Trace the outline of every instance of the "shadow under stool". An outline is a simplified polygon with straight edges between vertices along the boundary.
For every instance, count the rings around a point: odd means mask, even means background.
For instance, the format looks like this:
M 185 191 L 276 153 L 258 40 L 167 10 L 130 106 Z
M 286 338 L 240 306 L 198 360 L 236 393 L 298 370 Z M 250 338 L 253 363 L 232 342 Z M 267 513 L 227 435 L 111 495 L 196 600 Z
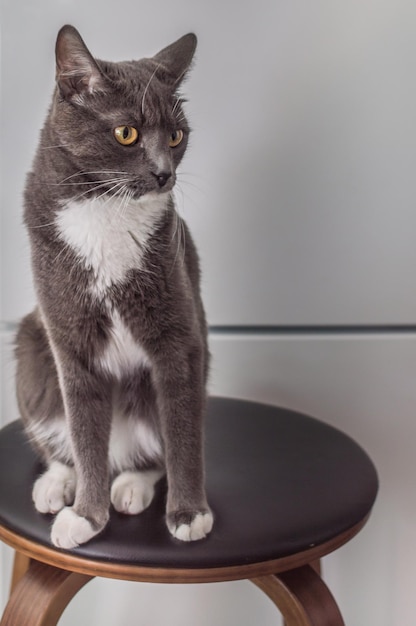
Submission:
M 16 550 L 10 596 L 0 626 L 55 626 L 68 603 L 81 587 L 96 576 L 140 582 L 177 583 L 201 583 L 248 579 L 268 595 L 283 615 L 286 626 L 342 626 L 344 622 L 334 599 L 320 575 L 319 560 L 352 539 L 366 523 L 377 494 L 378 482 L 374 466 L 362 448 L 346 435 L 316 419 L 288 410 L 252 402 L 223 398 L 210 398 L 206 421 L 206 461 L 208 498 L 216 519 L 212 535 L 201 541 L 183 544 L 170 536 L 164 521 L 165 482 L 160 481 L 152 506 L 138 516 L 124 516 L 113 511 L 105 532 L 72 552 L 53 548 L 49 539 L 52 516 L 36 513 L 31 500 L 32 484 L 42 468 L 26 439 L 19 420 L 0 430 L 0 539 Z

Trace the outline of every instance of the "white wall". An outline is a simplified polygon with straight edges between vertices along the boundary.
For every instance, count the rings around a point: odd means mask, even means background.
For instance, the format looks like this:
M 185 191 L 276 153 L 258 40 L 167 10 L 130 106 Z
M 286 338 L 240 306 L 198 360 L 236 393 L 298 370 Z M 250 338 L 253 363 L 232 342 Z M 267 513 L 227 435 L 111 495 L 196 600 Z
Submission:
M 2 36 L 2 170 L 4 178 L 2 220 L 7 237 L 1 242 L 4 265 L 2 319 L 11 320 L 25 311 L 32 292 L 28 268 L 26 239 L 21 226 L 21 190 L 47 106 L 54 76 L 53 48 L 57 30 L 65 21 L 77 25 L 94 54 L 116 60 L 149 55 L 190 29 L 199 35 L 197 63 L 187 87 L 190 117 L 196 133 L 183 172 L 179 200 L 196 236 L 203 257 L 205 298 L 211 324 L 413 323 L 416 311 L 416 293 L 413 287 L 416 248 L 413 244 L 416 86 L 414 76 L 416 5 L 412 0 L 245 0 L 198 0 L 106 1 L 3 0 L 1 12 Z
M 318 416 L 351 434 L 370 452 L 380 472 L 381 492 L 369 525 L 353 542 L 325 560 L 325 574 L 349 626 L 415 626 L 413 603 L 416 501 L 414 495 L 416 420 L 416 291 L 413 278 L 416 261 L 414 201 L 415 113 L 416 4 L 411 0 L 245 0 L 193 0 L 113 1 L 1 0 L 1 236 L 2 424 L 16 416 L 10 346 L 13 325 L 33 304 L 27 241 L 21 222 L 21 194 L 53 83 L 53 47 L 57 29 L 67 21 L 78 27 L 94 54 L 114 60 L 149 55 L 191 29 L 199 35 L 197 63 L 186 88 L 190 118 L 195 131 L 180 183 L 178 202 L 193 231 L 202 256 L 205 300 L 211 324 L 340 325 L 381 324 L 379 334 L 273 333 L 266 335 L 212 333 L 211 342 L 213 356 L 212 391 L 276 403 Z M 62 624 L 158 624 L 168 618 L 172 626 L 215 623 L 234 625 L 276 624 L 274 608 L 257 590 L 244 583 L 186 588 L 131 585 L 98 580 L 84 589 L 65 614 Z M 5 600 L 11 552 L 0 550 L 0 607 Z M 414 332 L 388 335 L 382 325 L 412 325 Z

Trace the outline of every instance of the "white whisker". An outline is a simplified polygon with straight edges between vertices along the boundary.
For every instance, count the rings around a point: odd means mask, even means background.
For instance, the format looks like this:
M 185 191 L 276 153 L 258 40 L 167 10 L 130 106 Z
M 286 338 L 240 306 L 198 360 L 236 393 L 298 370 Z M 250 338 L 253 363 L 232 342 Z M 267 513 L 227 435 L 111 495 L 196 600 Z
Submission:
M 35 226 L 29 226 L 30 229 L 34 229 L 45 228 L 51 226 L 52 226 L 56 223 L 54 222 L 50 222 L 48 223 Z
M 119 204 L 116 211 L 115 210 L 114 219 L 122 220 L 125 214 L 133 192 L 126 187 L 121 193 L 120 200 Z
M 52 183 L 52 185 L 65 186 L 82 186 L 95 184 L 102 183 L 111 183 L 116 180 L 120 180 L 116 178 L 110 178 L 108 179 L 102 179 L 90 181 L 76 182 L 70 182 L 62 183 L 64 182 L 56 183 Z M 128 180 L 130 179 L 126 179 L 124 180 Z
M 176 101 L 172 109 L 172 115 L 174 115 L 176 110 L 181 103 L 182 105 L 182 100 L 181 96 L 177 96 L 176 99 Z
M 180 114 L 176 116 L 176 121 L 179 123 L 186 120 L 186 117 L 184 113 L 181 110 L 177 112 Z
M 143 116 L 144 114 L 144 104 L 146 95 L 151 82 L 156 74 L 159 68 L 160 68 L 160 64 L 157 64 L 157 65 L 154 71 L 150 77 L 148 82 L 145 88 L 142 99 L 141 106 L 141 110 Z
M 56 256 L 53 262 L 53 265 L 56 265 L 55 264 L 61 256 L 63 253 L 64 255 L 64 259 L 66 254 L 67 256 L 70 252 L 70 249 L 68 245 L 66 244 L 60 245 L 62 245 L 62 249 L 60 251 Z
M 111 199 L 112 195 L 110 195 L 114 190 L 119 189 L 119 191 L 122 191 L 127 181 L 125 180 L 121 180 L 117 182 L 111 187 L 101 194 L 97 196 L 97 199 L 101 199 L 107 195 L 111 196 L 108 198 Z M 116 195 L 115 192 L 113 195 Z
M 108 170 L 86 171 L 81 170 L 65 178 L 61 181 L 55 184 L 61 184 L 77 176 L 85 176 L 101 174 L 103 175 L 114 174 L 123 175 L 127 177 L 128 173 L 124 171 Z
M 77 201 L 86 196 L 89 194 L 93 193 L 104 187 L 108 187 L 107 186 L 108 183 L 102 183 L 98 185 L 97 185 L 91 189 L 88 189 L 85 191 L 72 198 L 72 200 Z M 123 181 L 118 181 L 114 186 L 109 189 L 108 189 L 102 194 L 99 197 L 107 195 L 109 193 L 118 186 L 120 185 L 124 185 L 126 183 Z M 110 198 L 112 197 L 114 196 L 110 196 Z

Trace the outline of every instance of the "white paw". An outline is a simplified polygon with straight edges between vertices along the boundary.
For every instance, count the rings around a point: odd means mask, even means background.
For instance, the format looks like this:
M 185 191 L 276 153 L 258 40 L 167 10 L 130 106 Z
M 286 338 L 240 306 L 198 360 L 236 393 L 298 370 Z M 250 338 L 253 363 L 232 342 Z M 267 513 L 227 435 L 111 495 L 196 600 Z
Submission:
M 156 482 L 161 478 L 164 472 L 157 470 L 150 470 L 141 472 L 123 472 L 114 480 L 111 489 L 111 502 L 116 510 L 121 513 L 132 515 L 140 513 L 150 505 L 154 495 Z
M 42 513 L 51 513 L 55 514 L 66 506 L 72 504 L 75 496 L 76 478 L 74 468 L 65 465 L 56 461 L 51 463 L 49 468 L 34 484 L 32 492 L 32 497 L 36 510 Z
M 206 537 L 211 532 L 213 525 L 213 516 L 211 512 L 206 512 L 204 513 L 197 513 L 190 523 L 182 523 L 173 525 L 168 523 L 168 527 L 172 535 L 177 539 L 183 541 L 191 541 L 200 540 Z
M 94 530 L 90 522 L 85 518 L 80 516 L 71 508 L 64 508 L 57 516 L 53 524 L 51 532 L 51 540 L 54 545 L 60 548 L 71 549 L 88 541 L 100 532 L 100 530 Z

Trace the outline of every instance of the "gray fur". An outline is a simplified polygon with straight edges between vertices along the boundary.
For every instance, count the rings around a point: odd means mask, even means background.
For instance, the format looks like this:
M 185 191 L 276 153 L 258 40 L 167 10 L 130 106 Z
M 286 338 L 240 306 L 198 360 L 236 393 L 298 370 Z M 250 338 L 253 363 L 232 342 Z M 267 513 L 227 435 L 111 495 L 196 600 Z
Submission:
M 77 487 L 73 511 L 87 519 L 98 532 L 106 525 L 109 512 L 109 488 L 115 474 L 107 458 L 113 411 L 145 421 L 161 442 L 161 458 L 137 458 L 131 470 L 165 466 L 168 481 L 167 522 L 171 530 L 209 511 L 204 488 L 203 430 L 208 362 L 206 322 L 199 291 L 199 260 L 188 229 L 176 213 L 170 192 L 175 182 L 175 171 L 185 152 L 189 130 L 177 90 L 192 61 L 196 43 L 195 35 L 187 35 L 152 58 L 114 64 L 93 59 L 75 28 L 66 25 L 57 37 L 57 84 L 25 191 L 25 223 L 30 237 L 33 273 L 39 306 L 21 322 L 16 341 L 18 405 L 27 430 L 46 464 L 56 460 L 76 467 Z M 114 189 L 116 199 L 121 190 L 137 201 L 147 194 L 165 194 L 166 205 L 143 252 L 141 266 L 129 270 L 123 281 L 111 285 L 102 297 L 93 296 L 94 272 L 82 264 L 75 251 L 59 236 L 56 219 L 65 204 L 76 198 L 92 198 L 110 191 L 109 172 L 122 172 L 125 182 Z M 125 326 L 150 358 L 150 366 L 137 368 L 118 380 L 97 365 L 111 337 L 111 310 L 117 310 Z M 53 421 L 65 421 L 69 434 L 70 460 L 58 437 L 46 440 L 37 435 Z M 140 129 L 140 144 L 128 147 L 118 145 L 111 130 L 124 123 Z M 181 145 L 170 149 L 166 137 L 178 128 L 185 134 Z M 160 172 L 169 177 L 160 188 Z M 131 232 L 131 236 L 140 244 L 139 233 Z

